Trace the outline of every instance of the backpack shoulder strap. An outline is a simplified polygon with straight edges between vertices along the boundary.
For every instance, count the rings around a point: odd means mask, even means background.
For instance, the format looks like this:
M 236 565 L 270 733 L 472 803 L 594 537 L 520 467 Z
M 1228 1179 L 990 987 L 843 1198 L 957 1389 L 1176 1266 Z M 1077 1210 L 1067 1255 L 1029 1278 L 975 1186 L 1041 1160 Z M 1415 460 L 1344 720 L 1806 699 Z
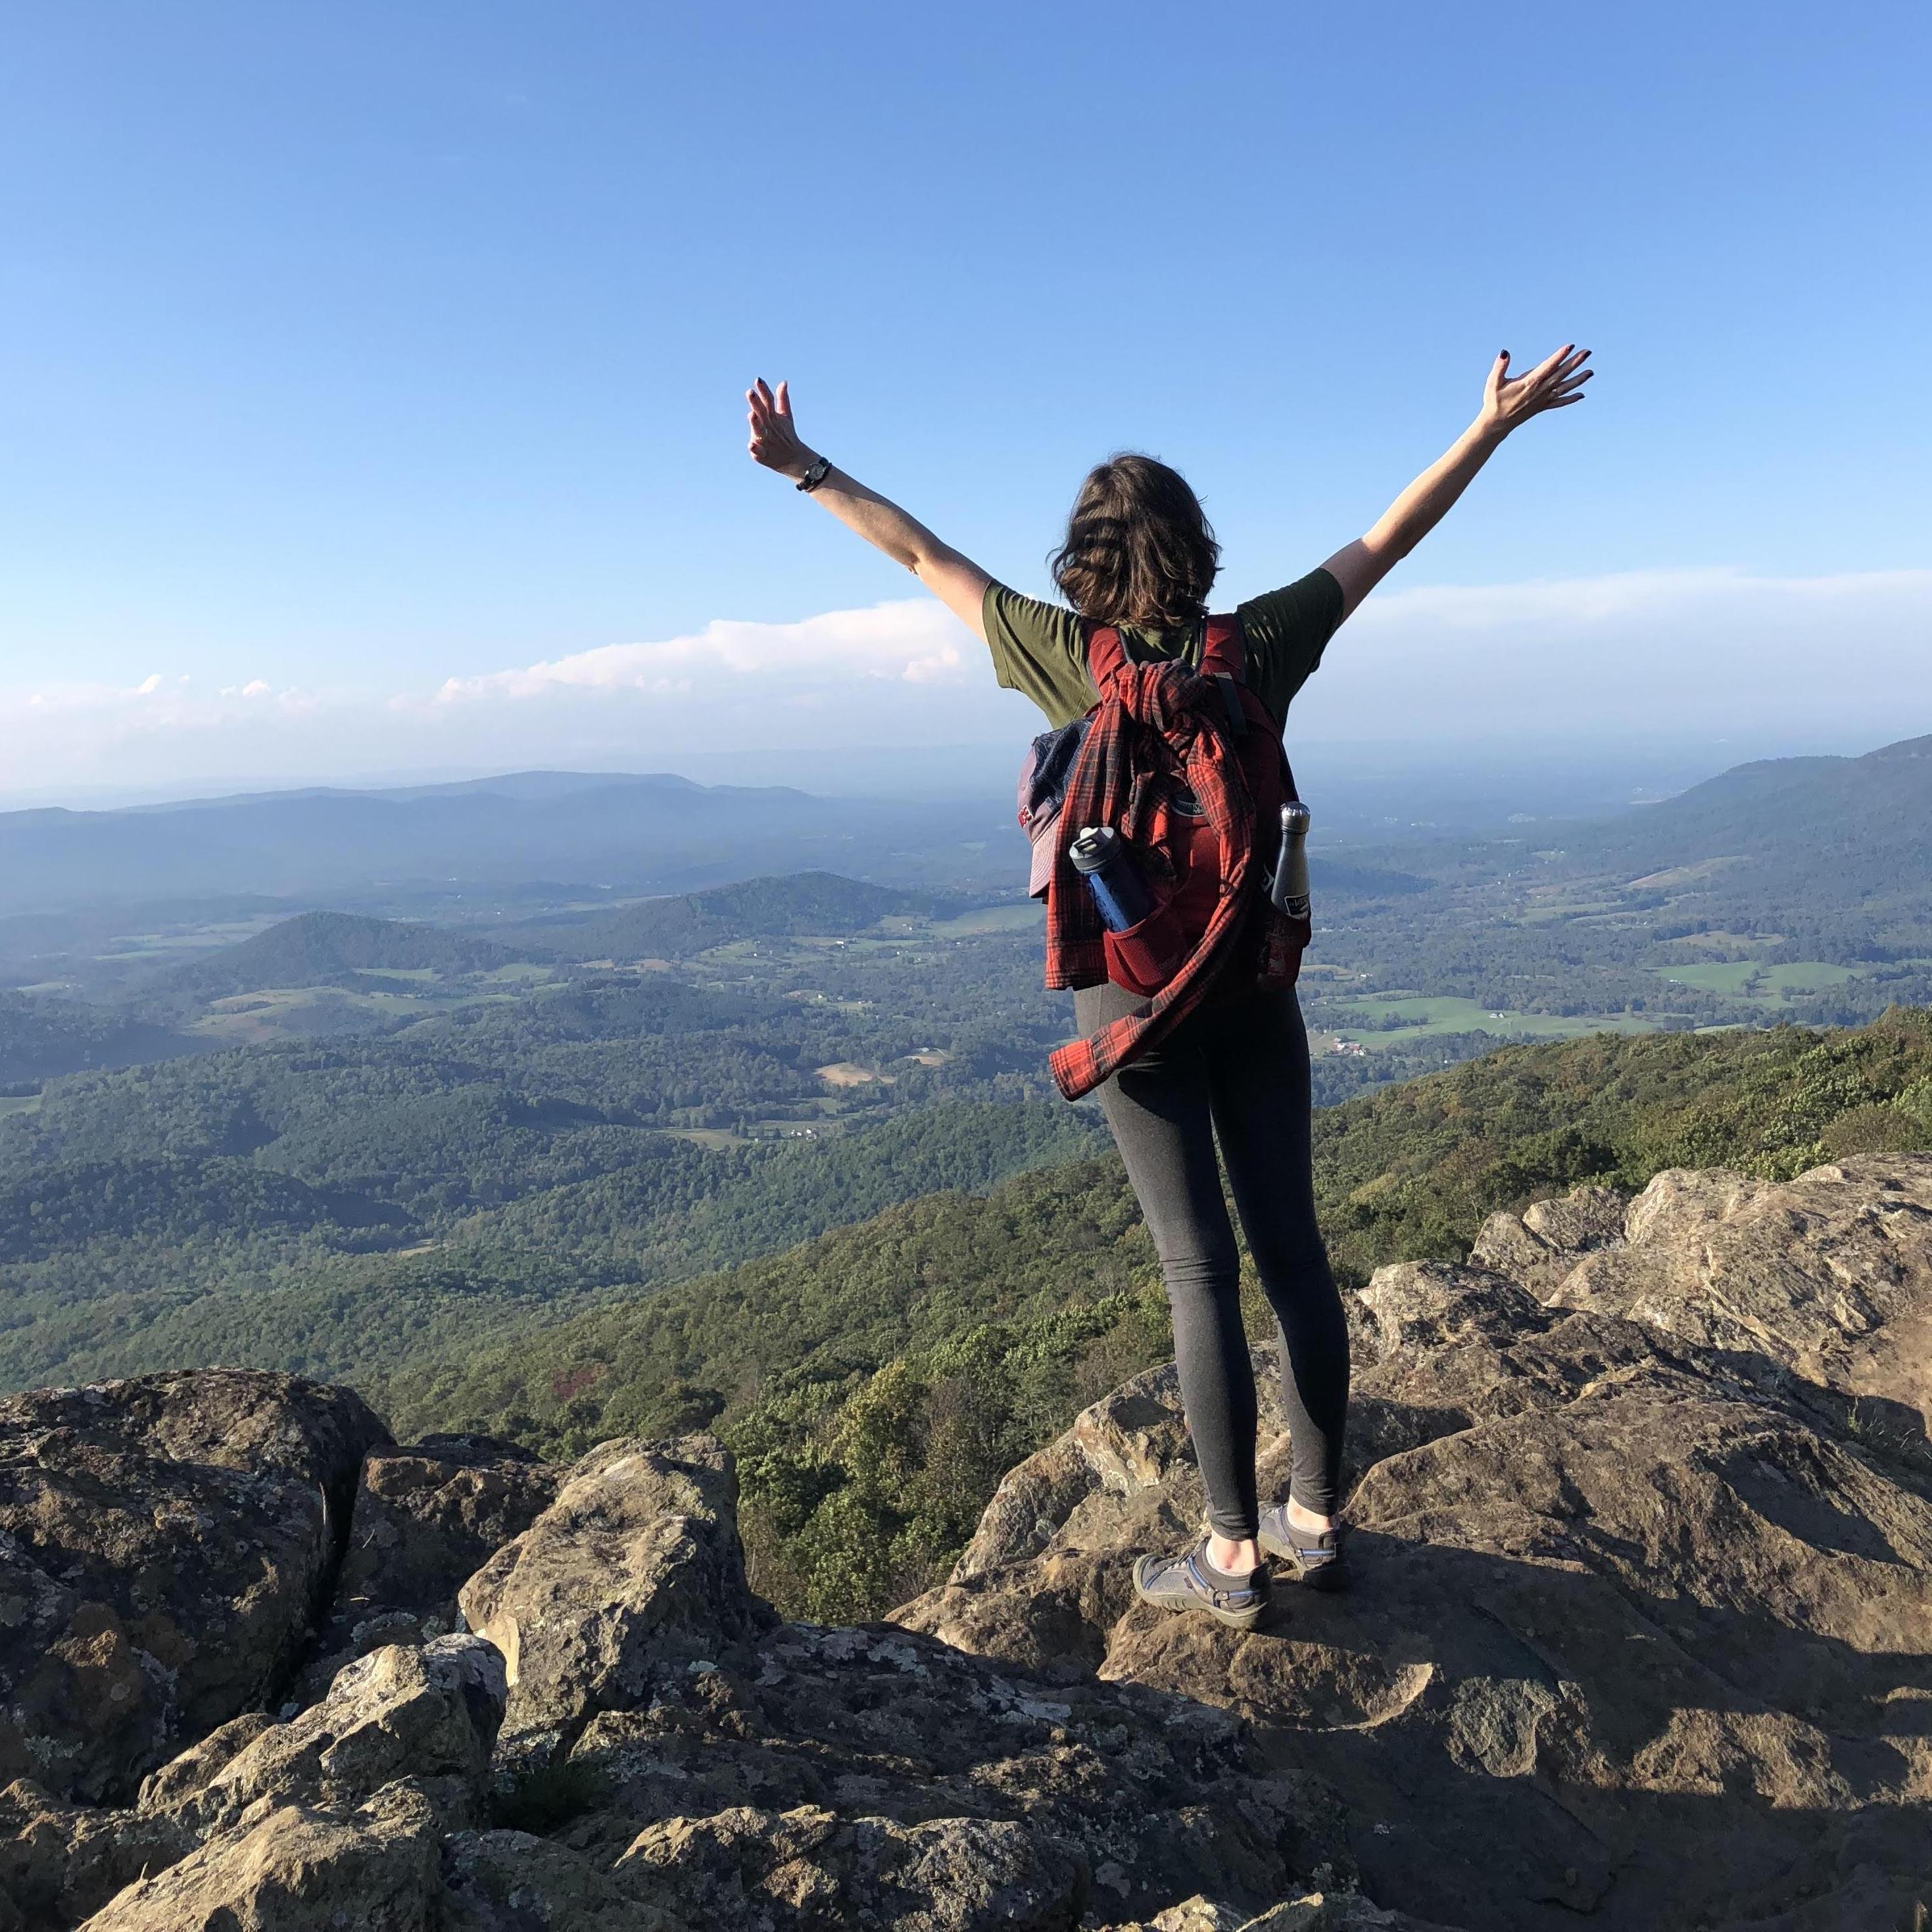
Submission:
M 1226 676 L 1244 682 L 1245 644 L 1238 616 L 1209 616 L 1205 621 L 1201 668 L 1203 675 Z
M 1212 680 L 1222 698 L 1227 718 L 1229 738 L 1239 738 L 1247 729 L 1248 718 L 1243 706 L 1237 681 L 1224 673 L 1211 673 Z
M 1102 693 L 1117 670 L 1127 661 L 1125 650 L 1118 629 L 1109 626 L 1086 624 L 1086 668 L 1096 691 Z

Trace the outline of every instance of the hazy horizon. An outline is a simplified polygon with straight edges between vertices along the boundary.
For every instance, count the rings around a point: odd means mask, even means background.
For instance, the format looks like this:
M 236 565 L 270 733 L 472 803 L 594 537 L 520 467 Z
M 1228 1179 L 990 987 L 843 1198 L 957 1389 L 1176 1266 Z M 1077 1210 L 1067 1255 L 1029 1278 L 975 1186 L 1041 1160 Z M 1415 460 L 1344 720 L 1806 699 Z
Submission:
M 714 624 L 696 638 L 603 648 L 527 666 L 445 679 L 434 690 L 274 688 L 265 681 L 212 691 L 156 673 L 134 688 L 73 685 L 0 692 L 0 725 L 14 728 L 0 780 L 0 800 L 118 790 L 159 796 L 313 783 L 379 785 L 397 772 L 490 772 L 530 769 L 675 769 L 680 760 L 742 774 L 892 751 L 913 774 L 928 774 L 960 744 L 1020 747 L 1041 724 L 1028 702 L 995 686 L 982 646 L 934 602 L 910 600 L 787 626 Z M 1738 742 L 1782 750 L 1888 742 L 1932 727 L 1932 570 L 1782 580 L 1727 572 L 1654 572 L 1567 582 L 1394 589 L 1370 601 L 1339 634 L 1291 711 L 1290 746 L 1410 742 L 1424 752 L 1495 742 Z
M 1415 810 L 1430 799 L 1470 804 L 1486 794 L 1502 807 L 1511 795 L 1553 817 L 1565 795 L 1575 795 L 1578 817 L 1666 798 L 1742 764 L 1788 757 L 1858 757 L 1900 740 L 1895 736 L 1794 731 L 1784 736 L 1589 736 L 1541 741 L 1530 748 L 1507 736 L 1454 740 L 1310 740 L 1292 746 L 1304 794 L 1358 818 L 1382 797 Z M 534 765 L 406 766 L 363 773 L 243 773 L 206 782 L 0 792 L 0 814 L 47 809 L 116 812 L 315 791 L 369 794 L 476 785 L 541 772 L 612 779 L 670 777 L 708 787 L 784 787 L 830 799 L 1005 800 L 1012 785 L 1018 748 L 1004 739 L 967 745 L 848 746 L 835 753 L 765 748 L 686 755 L 661 763 L 572 761 Z

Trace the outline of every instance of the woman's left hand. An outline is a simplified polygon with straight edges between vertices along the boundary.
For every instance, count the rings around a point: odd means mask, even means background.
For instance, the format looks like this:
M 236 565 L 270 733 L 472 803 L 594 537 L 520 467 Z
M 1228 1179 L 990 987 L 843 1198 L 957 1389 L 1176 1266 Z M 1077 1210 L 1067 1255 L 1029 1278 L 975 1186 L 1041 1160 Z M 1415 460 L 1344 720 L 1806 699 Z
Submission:
M 1591 352 L 1566 344 L 1526 374 L 1512 376 L 1509 370 L 1509 351 L 1501 352 L 1489 373 L 1478 424 L 1496 436 L 1506 434 L 1535 415 L 1582 400 L 1582 388 L 1594 372 L 1586 366 Z
M 804 476 L 816 458 L 798 437 L 791 412 L 787 383 L 782 380 L 775 392 L 761 377 L 746 394 L 749 429 L 748 452 L 755 462 L 796 479 Z

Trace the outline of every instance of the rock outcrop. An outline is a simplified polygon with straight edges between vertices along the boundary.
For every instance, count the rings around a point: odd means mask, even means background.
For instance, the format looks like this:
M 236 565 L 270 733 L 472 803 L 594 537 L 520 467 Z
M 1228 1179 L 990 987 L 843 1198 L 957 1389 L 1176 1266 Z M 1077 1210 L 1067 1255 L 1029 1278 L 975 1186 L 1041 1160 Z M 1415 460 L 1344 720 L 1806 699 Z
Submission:
M 614 1873 L 556 1840 L 516 1829 L 459 1833 L 446 1842 L 441 1926 L 447 1932 L 696 1932 L 682 1920 L 670 1916 L 661 1902 L 640 1893 L 635 1873 Z
M 566 1833 L 566 1841 L 614 1866 L 645 1838 L 671 1892 L 686 1897 L 674 1868 L 686 1860 L 714 1877 L 724 1854 L 715 1838 L 682 1827 L 740 1813 L 837 1819 L 840 1829 L 805 1830 L 790 1864 L 814 1872 L 807 1894 L 854 1901 L 852 1826 L 880 1843 L 927 1822 L 995 1823 L 1015 1868 L 1068 1873 L 1084 1861 L 1090 1923 L 1126 1922 L 1199 1892 L 1253 1912 L 1292 1892 L 1295 1879 L 1346 1860 L 1341 1816 L 1321 1785 L 1257 1754 L 1246 1726 L 1226 1711 L 1143 1688 L 1079 1677 L 1058 1686 L 964 1655 L 948 1646 L 889 1627 L 842 1630 L 789 1624 L 718 1663 L 665 1682 L 646 1709 L 603 1713 L 583 1732 L 569 1760 L 596 1802 Z M 938 1925 L 962 1904 L 934 1895 L 924 1906 Z M 940 1868 L 928 1857 L 914 1863 L 930 1877 Z
M 505 1744 L 520 1756 L 566 1750 L 598 1711 L 646 1704 L 663 1670 L 708 1658 L 751 1634 L 765 1618 L 747 1587 L 736 1522 L 736 1474 L 730 1457 L 712 1438 L 692 1437 L 662 1444 L 627 1438 L 603 1444 L 573 1468 L 552 1503 L 525 1532 L 506 1544 L 461 1589 L 459 1602 L 467 1625 L 503 1652 L 511 1690 Z
M 1086 1906 L 1089 1872 L 1078 1847 L 1008 1820 L 952 1817 L 905 1826 L 887 1818 L 845 1817 L 821 1808 L 802 1807 L 778 1814 L 738 1808 L 703 1820 L 677 1818 L 641 1832 L 618 1864 L 617 1874 L 658 1882 L 692 1924 L 724 1924 L 747 1916 L 778 1932 L 866 1921 L 929 1925 L 936 1932 L 1073 1932 Z
M 295 1694 L 298 1704 L 320 1699 L 343 1666 L 382 1646 L 426 1642 L 463 1628 L 456 1592 L 502 1545 L 523 1532 L 554 1499 L 562 1473 L 517 1444 L 479 1435 L 440 1435 L 408 1446 L 376 1448 L 364 1460 L 345 1552 L 329 1610 Z
M 141 1777 L 191 1739 L 278 1693 L 292 1672 L 340 1556 L 362 1457 L 388 1431 L 352 1392 L 271 1373 L 214 1370 L 146 1376 L 77 1390 L 40 1391 L 0 1401 L 0 1779 L 28 1777 L 53 1795 L 98 1802 L 129 1798 Z
M 1558 1306 L 1623 1316 L 1710 1348 L 1764 1355 L 1807 1380 L 1868 1400 L 1875 1418 L 1891 1406 L 1910 1411 L 1919 1436 L 1932 1416 L 1932 1305 L 1924 1286 L 1932 1270 L 1932 1156 L 1870 1154 L 1814 1170 L 1786 1184 L 1758 1181 L 1726 1171 L 1666 1171 L 1628 1204 L 1616 1228 L 1593 1240 L 1570 1241 L 1568 1226 L 1537 1228 L 1550 1249 L 1538 1274 L 1550 1283 L 1546 1298 Z M 1522 1217 L 1493 1216 L 1478 1242 L 1477 1259 L 1530 1223 L 1534 1207 Z
M 1238 1714 L 1266 1757 L 1325 1778 L 1340 1797 L 1362 1888 L 1381 1904 L 1471 1928 L 1543 1928 L 1583 1913 L 1604 1927 L 1892 1928 L 1932 1899 L 1932 1466 L 1925 1452 L 1922 1326 L 1932 1310 L 1932 1159 L 1862 1158 L 1780 1185 L 1669 1174 L 1628 1204 L 1596 1190 L 1490 1224 L 1472 1267 L 1410 1264 L 1382 1270 L 1360 1299 L 1372 1322 L 1358 1364 L 1352 1424 L 1361 1474 L 1348 1505 L 1362 1582 L 1351 1598 L 1295 1597 L 1246 1636 L 1136 1606 L 1128 1576 L 1132 1552 L 1193 1534 L 1203 1507 L 1170 1368 L 1130 1383 L 1007 1478 L 950 1583 L 898 1613 L 904 1624 L 1019 1669 L 1150 1684 Z M 1288 1450 L 1278 1412 L 1265 1418 L 1264 1480 L 1285 1481 Z
M 1203 1502 L 1171 1367 L 1127 1383 L 1008 1476 L 948 1582 L 878 1626 L 839 1630 L 780 1622 L 746 1586 L 730 1456 L 710 1438 L 607 1443 L 561 1478 L 488 1442 L 391 1447 L 352 1397 L 255 1377 L 254 1492 L 178 1417 L 245 1408 L 243 1382 L 217 1372 L 22 1400 L 63 1490 L 25 1448 L 5 1464 L 9 1528 L 41 1511 L 71 1542 L 9 1544 L 43 1581 L 14 1598 L 0 1664 L 29 1684 L 46 1589 L 85 1590 L 129 1629 L 154 1601 L 196 1603 L 161 1559 L 192 1540 L 136 1534 L 136 1518 L 182 1524 L 184 1496 L 214 1497 L 233 1572 L 190 1571 L 228 1630 L 276 1630 L 249 1676 L 101 1744 L 82 1719 L 126 1700 L 72 1703 L 69 1744 L 0 1793 L 0 1932 L 363 1927 L 438 1932 L 1540 1932 L 1585 1920 L 1614 1931 L 1892 1932 L 1932 1902 L 1932 1482 L 1924 1340 L 1932 1314 L 1932 1158 L 1863 1156 L 1778 1186 L 1720 1174 L 1665 1174 L 1634 1200 L 1594 1189 L 1491 1220 L 1469 1262 L 1388 1268 L 1358 1297 L 1351 1502 L 1360 1584 L 1345 1598 L 1280 1592 L 1271 1616 L 1245 1634 L 1135 1604 L 1132 1558 L 1194 1534 Z M 348 1502 L 342 1472 L 370 1452 L 334 1596 L 325 1594 Z M 79 1472 L 92 1473 L 114 1525 L 81 1540 Z M 1275 1411 L 1264 1414 L 1264 1480 L 1282 1482 L 1288 1448 Z M 118 1550 L 148 1552 L 154 1577 L 119 1576 Z M 314 1662 L 287 1696 L 298 1645 L 311 1630 Z M 105 1416 L 83 1441 L 44 1418 Z M 47 1763 L 94 1768 L 50 1784 Z
M 426 1932 L 437 1923 L 442 1904 L 442 1820 L 430 1796 L 409 1784 L 390 1784 L 347 1816 L 266 1803 L 165 1870 L 131 1885 L 85 1923 L 88 1932 Z
M 78 1923 L 147 1874 L 170 1868 L 196 1848 L 194 1834 L 170 1818 L 63 1803 L 24 1779 L 0 1791 L 0 1926 L 8 1932 L 56 1932 Z
M 443 1816 L 453 1826 L 477 1822 L 491 1782 L 491 1754 L 507 1698 L 502 1657 L 494 1647 L 472 1636 L 448 1635 L 418 1648 L 386 1646 L 345 1666 L 322 1701 L 284 1724 L 266 1724 L 252 1716 L 236 1720 L 146 1780 L 138 1802 L 140 1812 L 170 1819 L 205 1839 L 267 1802 L 335 1812 L 352 1810 L 389 1784 L 413 1778 L 436 1794 Z

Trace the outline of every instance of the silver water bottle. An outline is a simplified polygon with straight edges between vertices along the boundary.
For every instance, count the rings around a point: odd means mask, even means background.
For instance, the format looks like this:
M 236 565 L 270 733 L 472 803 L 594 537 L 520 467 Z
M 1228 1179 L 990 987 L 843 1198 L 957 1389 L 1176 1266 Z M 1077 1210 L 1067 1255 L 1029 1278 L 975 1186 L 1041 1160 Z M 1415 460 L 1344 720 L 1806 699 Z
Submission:
M 1299 800 L 1291 800 L 1281 807 L 1281 839 L 1269 895 L 1274 905 L 1289 918 L 1300 920 L 1310 917 L 1310 900 L 1306 842 L 1312 816 L 1307 806 Z

